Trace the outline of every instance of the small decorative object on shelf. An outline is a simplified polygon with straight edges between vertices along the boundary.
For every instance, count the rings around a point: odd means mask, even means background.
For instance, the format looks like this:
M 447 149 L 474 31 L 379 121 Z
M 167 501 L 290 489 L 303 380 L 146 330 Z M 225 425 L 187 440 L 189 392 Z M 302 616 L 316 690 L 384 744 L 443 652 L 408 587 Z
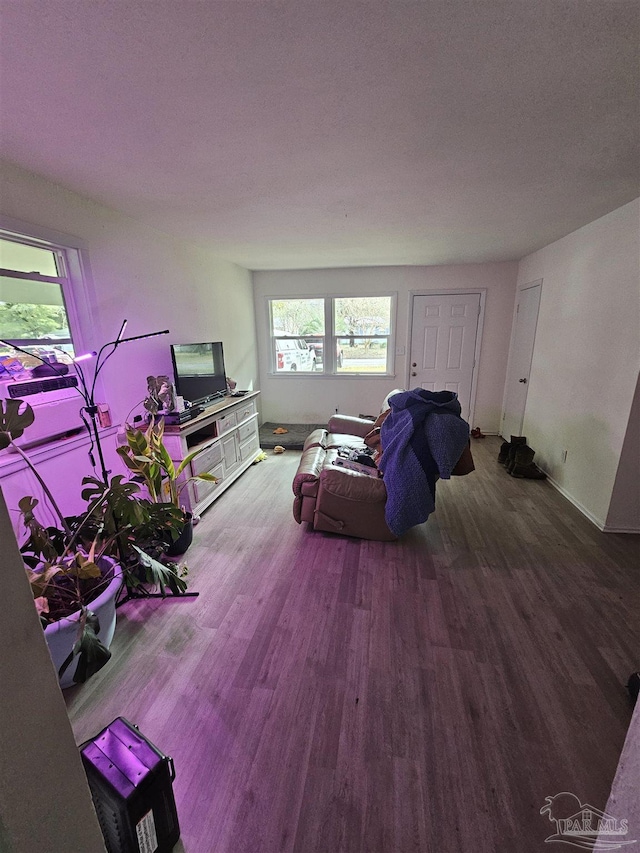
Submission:
M 153 416 L 160 414 L 169 414 L 177 411 L 177 400 L 174 386 L 167 375 L 161 375 L 157 376 L 147 376 L 147 383 L 148 395 L 144 402 L 144 408 Z

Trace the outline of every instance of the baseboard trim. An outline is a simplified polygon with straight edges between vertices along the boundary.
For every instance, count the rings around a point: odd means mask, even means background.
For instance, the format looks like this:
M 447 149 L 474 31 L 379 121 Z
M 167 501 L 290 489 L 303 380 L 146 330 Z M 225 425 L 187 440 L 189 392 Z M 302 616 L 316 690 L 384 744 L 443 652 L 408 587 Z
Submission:
M 640 534 L 640 527 L 623 527 L 617 526 L 605 525 L 602 532 L 609 533 L 638 534 Z
M 603 533 L 640 534 L 640 527 L 635 527 L 613 526 L 601 521 L 588 510 L 565 489 L 546 472 L 549 483 L 558 491 Z
M 607 530 L 604 522 L 592 513 L 578 501 L 563 487 L 547 473 L 547 481 L 564 497 L 573 505 L 590 521 L 602 532 L 614 532 Z

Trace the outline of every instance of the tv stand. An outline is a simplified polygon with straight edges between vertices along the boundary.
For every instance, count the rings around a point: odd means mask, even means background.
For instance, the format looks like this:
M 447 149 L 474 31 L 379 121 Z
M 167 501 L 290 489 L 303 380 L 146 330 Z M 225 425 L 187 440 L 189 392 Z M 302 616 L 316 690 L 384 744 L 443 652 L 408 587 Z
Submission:
M 195 480 L 190 481 L 181 493 L 180 500 L 187 511 L 199 515 L 209 506 L 240 476 L 253 464 L 260 450 L 258 428 L 257 398 L 260 392 L 254 390 L 241 398 L 226 396 L 209 403 L 201 414 L 183 423 L 165 425 L 164 441 L 174 463 L 178 464 L 189 454 L 197 449 L 201 451 L 181 475 L 185 479 L 199 473 L 210 473 L 218 478 L 218 483 Z

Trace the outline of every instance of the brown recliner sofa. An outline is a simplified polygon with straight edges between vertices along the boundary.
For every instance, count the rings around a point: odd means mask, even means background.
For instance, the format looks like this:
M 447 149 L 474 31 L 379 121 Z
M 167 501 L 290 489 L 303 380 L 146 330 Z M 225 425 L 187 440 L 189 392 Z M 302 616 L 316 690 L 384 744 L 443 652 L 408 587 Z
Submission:
M 385 521 L 385 509 L 387 494 L 383 479 L 334 465 L 340 447 L 348 447 L 366 451 L 365 437 L 370 433 L 376 422 L 369 419 L 334 414 L 328 424 L 328 428 L 315 430 L 308 437 L 304 445 L 301 460 L 293 482 L 294 501 L 293 516 L 298 523 L 307 522 L 316 530 L 336 533 L 359 538 L 383 541 L 397 540 Z M 453 473 L 458 474 L 468 473 L 474 469 L 470 448 L 466 449 Z M 381 412 L 388 410 L 387 399 L 397 391 L 393 390 L 384 400 Z

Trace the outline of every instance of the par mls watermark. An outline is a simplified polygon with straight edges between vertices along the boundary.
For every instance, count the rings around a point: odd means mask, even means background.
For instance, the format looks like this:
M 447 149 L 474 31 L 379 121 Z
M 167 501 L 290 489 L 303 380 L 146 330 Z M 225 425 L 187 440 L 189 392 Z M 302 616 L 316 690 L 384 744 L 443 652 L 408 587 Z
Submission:
M 569 792 L 562 792 L 552 796 L 546 797 L 545 804 L 540 810 L 540 814 L 546 814 L 551 822 L 556 824 L 556 832 L 545 839 L 545 843 L 565 843 L 586 850 L 606 851 L 619 849 L 625 846 L 637 843 L 637 839 L 628 839 L 628 821 L 609 814 L 586 803 L 581 803 L 577 796 Z

